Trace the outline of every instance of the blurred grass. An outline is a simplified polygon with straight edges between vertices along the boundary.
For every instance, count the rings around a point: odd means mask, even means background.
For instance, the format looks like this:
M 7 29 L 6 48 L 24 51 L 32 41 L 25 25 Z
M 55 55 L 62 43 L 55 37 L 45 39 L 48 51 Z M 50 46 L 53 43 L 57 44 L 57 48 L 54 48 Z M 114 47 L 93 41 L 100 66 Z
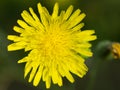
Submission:
M 70 4 L 74 5 L 74 10 L 78 8 L 80 8 L 87 15 L 83 22 L 85 22 L 85 27 L 82 29 L 95 29 L 98 39 L 94 42 L 93 43 L 93 50 L 96 54 L 95 47 L 99 41 L 105 40 L 116 41 L 120 42 L 119 35 L 120 37 L 120 27 L 119 23 L 120 19 L 120 0 L 62 0 L 64 1 L 56 0 L 0 0 L 0 65 L 0 90 L 35 90 L 40 89 L 41 86 L 35 87 L 34 88 L 31 84 L 27 83 L 27 78 L 25 81 L 23 78 L 24 65 L 22 64 L 17 64 L 17 61 L 27 54 L 23 53 L 23 51 L 7 52 L 7 45 L 11 42 L 7 40 L 7 35 L 10 34 L 16 34 L 12 29 L 14 25 L 17 25 L 17 19 L 21 19 L 20 15 L 23 10 L 27 10 L 31 6 L 37 13 L 37 3 L 41 1 L 42 5 L 46 6 L 51 13 L 52 11 L 53 6 L 56 1 L 60 3 L 60 10 L 62 9 L 66 9 Z M 120 65 L 120 61 L 113 61 L 111 62 L 103 61 L 98 71 L 97 75 L 97 79 L 93 90 L 120 90 L 120 87 L 118 82 L 120 82 L 120 71 L 119 73 Z M 86 90 L 86 88 L 89 78 L 89 73 L 90 75 L 89 71 L 86 76 L 82 79 L 76 77 L 75 87 L 76 89 L 74 90 Z M 94 58 L 92 58 L 92 60 L 87 61 L 90 68 L 89 67 L 90 72 L 92 68 L 89 64 L 94 62 Z M 68 86 L 70 85 L 72 84 L 68 84 Z M 53 89 L 55 88 L 54 86 Z

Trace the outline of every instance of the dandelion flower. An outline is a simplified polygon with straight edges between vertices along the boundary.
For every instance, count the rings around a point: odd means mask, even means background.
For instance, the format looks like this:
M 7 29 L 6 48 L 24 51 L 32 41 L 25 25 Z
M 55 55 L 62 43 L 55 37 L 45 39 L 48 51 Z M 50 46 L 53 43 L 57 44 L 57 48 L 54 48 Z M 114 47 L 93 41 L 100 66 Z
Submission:
M 25 10 L 21 13 L 23 20 L 19 20 L 16 22 L 20 25 L 18 26 L 14 26 L 13 30 L 21 34 L 19 36 L 13 35 L 8 35 L 8 39 L 13 41 L 14 43 L 9 45 L 8 47 L 8 51 L 11 51 L 23 49 L 26 51 L 30 51 L 29 52 L 28 56 L 27 56 L 17 62 L 20 63 L 26 63 L 24 77 L 26 77 L 29 73 L 29 80 L 27 81 L 32 82 L 33 80 L 33 85 L 36 86 L 39 84 L 40 80 L 44 81 L 46 85 L 46 88 L 50 88 L 51 82 L 52 80 L 53 84 L 57 84 L 60 86 L 64 85 L 63 84 L 62 77 L 66 77 L 72 84 L 74 81 L 74 77 L 73 79 L 72 73 L 82 78 L 86 73 L 88 70 L 87 65 L 86 67 L 84 58 L 93 56 L 92 55 L 92 53 L 90 49 L 91 45 L 91 44 L 88 42 L 96 39 L 96 35 L 92 35 L 95 33 L 94 30 L 86 30 L 82 31 L 81 29 L 84 25 L 84 23 L 80 23 L 83 19 L 85 16 L 85 14 L 81 12 L 80 8 L 73 12 L 73 5 L 69 6 L 67 10 L 66 11 L 62 10 L 59 15 L 59 7 L 57 2 L 54 6 L 52 15 L 49 14 L 48 10 L 39 3 L 37 4 L 39 15 L 40 13 L 40 18 L 36 15 L 31 7 L 29 8 L 29 12 Z
M 120 59 L 120 43 L 116 42 L 113 42 L 111 46 L 112 46 L 112 50 L 111 50 L 114 58 L 116 59 Z

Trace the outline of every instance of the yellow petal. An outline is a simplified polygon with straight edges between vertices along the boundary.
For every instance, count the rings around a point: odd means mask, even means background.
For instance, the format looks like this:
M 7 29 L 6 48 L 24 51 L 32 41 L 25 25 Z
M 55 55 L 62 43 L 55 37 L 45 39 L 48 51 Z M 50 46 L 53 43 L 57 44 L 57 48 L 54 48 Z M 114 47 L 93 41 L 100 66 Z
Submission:
M 8 47 L 8 51 L 20 50 L 21 49 L 25 48 L 26 42 L 21 42 L 23 41 L 15 43 L 9 45 Z
M 30 59 L 28 57 L 24 57 L 24 58 L 18 61 L 18 63 L 23 63 L 28 61 Z
M 65 65 L 61 62 L 60 68 L 58 69 L 60 74 L 63 76 L 65 76 L 72 84 L 74 81 L 74 79 L 68 69 L 69 68 L 65 66 L 67 65 Z M 61 69 L 61 70 L 60 71 L 60 69 Z
M 31 62 L 27 62 L 25 68 L 24 72 L 25 71 L 24 75 L 24 79 L 26 77 L 32 68 L 32 63 Z
M 34 66 L 31 72 L 30 73 L 29 81 L 30 83 L 33 79 L 37 71 L 37 69 L 39 65 L 40 64 L 36 63 L 32 66 Z
M 46 17 L 45 13 L 43 12 L 45 12 L 43 8 L 39 2 L 38 7 L 38 11 L 40 15 L 41 19 L 43 25 L 47 27 L 48 25 L 48 19 Z
M 25 28 L 23 29 L 30 27 L 26 24 L 28 23 L 25 23 L 25 22 L 21 20 L 17 20 L 17 23 L 23 28 Z
M 74 50 L 84 56 L 91 57 L 93 54 L 91 51 L 82 49 L 78 48 L 80 49 L 76 49 Z
M 36 25 L 36 23 L 32 16 L 29 14 L 29 11 L 28 13 L 25 9 L 21 14 L 21 15 L 26 22 L 31 26 L 35 27 Z
M 68 29 L 69 29 L 75 26 L 81 22 L 84 18 L 86 15 L 83 13 L 81 14 L 72 21 L 71 20 L 69 27 L 68 25 Z
M 10 40 L 14 40 L 12 41 L 17 42 L 21 40 L 21 38 L 15 35 L 8 35 L 8 37 L 6 37 Z
M 69 6 L 65 14 L 64 15 L 63 20 L 67 20 L 70 16 L 73 10 L 73 6 L 71 6 L 73 5 Z
M 46 82 L 46 87 L 47 89 L 50 88 L 51 84 L 51 77 L 47 76 L 46 80 L 45 84 Z
M 59 8 L 58 3 L 55 3 L 55 5 L 53 9 L 52 17 L 55 18 L 59 15 L 58 14 Z
M 70 16 L 69 21 L 70 21 L 74 20 L 77 16 L 78 18 L 78 14 L 79 15 L 81 11 L 82 10 L 78 9 Z
M 15 26 L 14 25 L 13 30 L 19 33 L 21 33 L 25 30 L 17 26 Z
M 81 29 L 84 25 L 84 23 L 81 23 L 76 26 L 72 28 L 71 32 L 74 32 L 80 30 L 81 32 Z
M 36 86 L 38 85 L 41 79 L 43 70 L 43 66 L 41 66 L 43 65 L 39 66 L 38 70 L 33 81 L 33 85 Z
M 29 10 L 32 16 L 35 20 L 35 21 L 40 22 L 39 18 L 37 16 L 32 8 L 30 6 Z

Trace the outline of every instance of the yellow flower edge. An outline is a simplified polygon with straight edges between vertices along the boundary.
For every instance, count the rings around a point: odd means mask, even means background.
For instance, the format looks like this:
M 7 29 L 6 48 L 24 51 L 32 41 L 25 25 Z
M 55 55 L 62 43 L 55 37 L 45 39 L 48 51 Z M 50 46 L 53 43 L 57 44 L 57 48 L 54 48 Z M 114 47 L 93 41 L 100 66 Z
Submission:
M 111 51 L 113 55 L 114 59 L 120 59 L 120 43 L 116 42 L 113 42 L 111 46 L 111 48 L 112 46 Z
M 55 3 L 52 15 L 49 14 L 48 10 L 39 3 L 37 4 L 39 15 L 40 13 L 40 17 L 37 16 L 31 7 L 29 8 L 30 14 L 28 11 L 24 10 L 21 14 L 23 20 L 19 20 L 16 22 L 20 25 L 18 26 L 14 26 L 13 30 L 20 34 L 19 36 L 15 35 L 8 35 L 8 39 L 13 41 L 15 43 L 8 45 L 8 51 L 12 51 L 16 50 L 25 49 L 25 51 L 30 51 L 28 55 L 22 59 L 17 62 L 20 63 L 26 63 L 24 72 L 24 77 L 26 77 L 29 73 L 30 75 L 29 80 L 27 81 L 32 82 L 33 80 L 33 86 L 38 86 L 39 83 L 42 79 L 46 84 L 46 88 L 50 88 L 51 82 L 53 82 L 53 84 L 57 84 L 60 86 L 64 85 L 63 84 L 62 77 L 66 77 L 72 84 L 74 81 L 74 79 L 71 73 L 72 73 L 82 78 L 86 73 L 88 70 L 87 66 L 85 65 L 85 61 L 84 57 L 91 57 L 92 53 L 90 48 L 92 45 L 88 42 L 96 39 L 96 35 L 92 35 L 96 32 L 93 30 L 81 30 L 81 29 L 84 25 L 85 24 L 80 22 L 84 19 L 85 15 L 86 17 L 85 13 L 81 13 L 81 12 L 80 8 L 73 12 L 73 7 L 71 4 L 66 11 L 62 10 L 59 15 L 59 8 L 58 3 Z

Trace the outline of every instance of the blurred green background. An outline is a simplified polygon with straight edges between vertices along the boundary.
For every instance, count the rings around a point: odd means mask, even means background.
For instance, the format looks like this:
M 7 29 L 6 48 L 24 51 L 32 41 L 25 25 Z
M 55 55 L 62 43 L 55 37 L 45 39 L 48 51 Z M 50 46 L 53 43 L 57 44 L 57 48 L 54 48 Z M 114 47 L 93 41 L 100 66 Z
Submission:
M 95 77 L 93 77 L 95 80 L 91 90 L 116 90 L 120 90 L 120 84 L 119 86 L 120 80 L 120 60 L 117 60 L 107 61 L 102 58 L 97 58 L 97 53 L 101 53 L 98 51 L 96 51 L 96 48 L 99 43 L 105 40 L 120 42 L 120 38 L 119 40 L 120 34 L 120 0 L 0 0 L 0 90 L 45 90 L 45 86 L 43 81 L 42 81 L 38 87 L 33 87 L 32 84 L 27 82 L 27 77 L 25 80 L 23 76 L 24 72 L 24 65 L 26 64 L 17 64 L 17 61 L 27 55 L 28 54 L 24 53 L 23 54 L 24 50 L 22 50 L 10 52 L 7 51 L 7 45 L 11 43 L 12 42 L 7 40 L 7 35 L 10 34 L 17 34 L 17 33 L 13 31 L 13 26 L 18 24 L 17 23 L 17 19 L 21 19 L 20 13 L 24 10 L 28 10 L 29 7 L 32 7 L 37 13 L 37 3 L 39 2 L 44 6 L 52 13 L 52 9 L 55 2 L 59 2 L 60 10 L 65 8 L 65 11 L 70 4 L 74 5 L 74 9 L 75 11 L 78 7 L 79 8 L 84 12 L 85 12 L 87 16 L 86 17 L 83 21 L 85 23 L 85 27 L 82 29 L 94 29 L 98 38 L 96 41 L 92 42 L 93 43 L 93 47 L 92 49 L 95 54 L 93 58 L 89 58 L 91 59 L 86 61 L 86 62 L 89 68 L 87 75 L 82 78 L 82 79 L 75 76 L 74 75 L 75 79 L 76 80 L 74 84 L 69 83 L 65 78 L 64 81 L 64 86 L 60 88 L 56 85 L 52 85 L 51 89 L 49 90 L 89 90 L 91 89 L 88 89 L 92 71 L 93 72 L 95 72 Z M 100 60 L 99 66 L 97 70 L 97 73 L 94 69 L 96 68 L 96 59 Z

